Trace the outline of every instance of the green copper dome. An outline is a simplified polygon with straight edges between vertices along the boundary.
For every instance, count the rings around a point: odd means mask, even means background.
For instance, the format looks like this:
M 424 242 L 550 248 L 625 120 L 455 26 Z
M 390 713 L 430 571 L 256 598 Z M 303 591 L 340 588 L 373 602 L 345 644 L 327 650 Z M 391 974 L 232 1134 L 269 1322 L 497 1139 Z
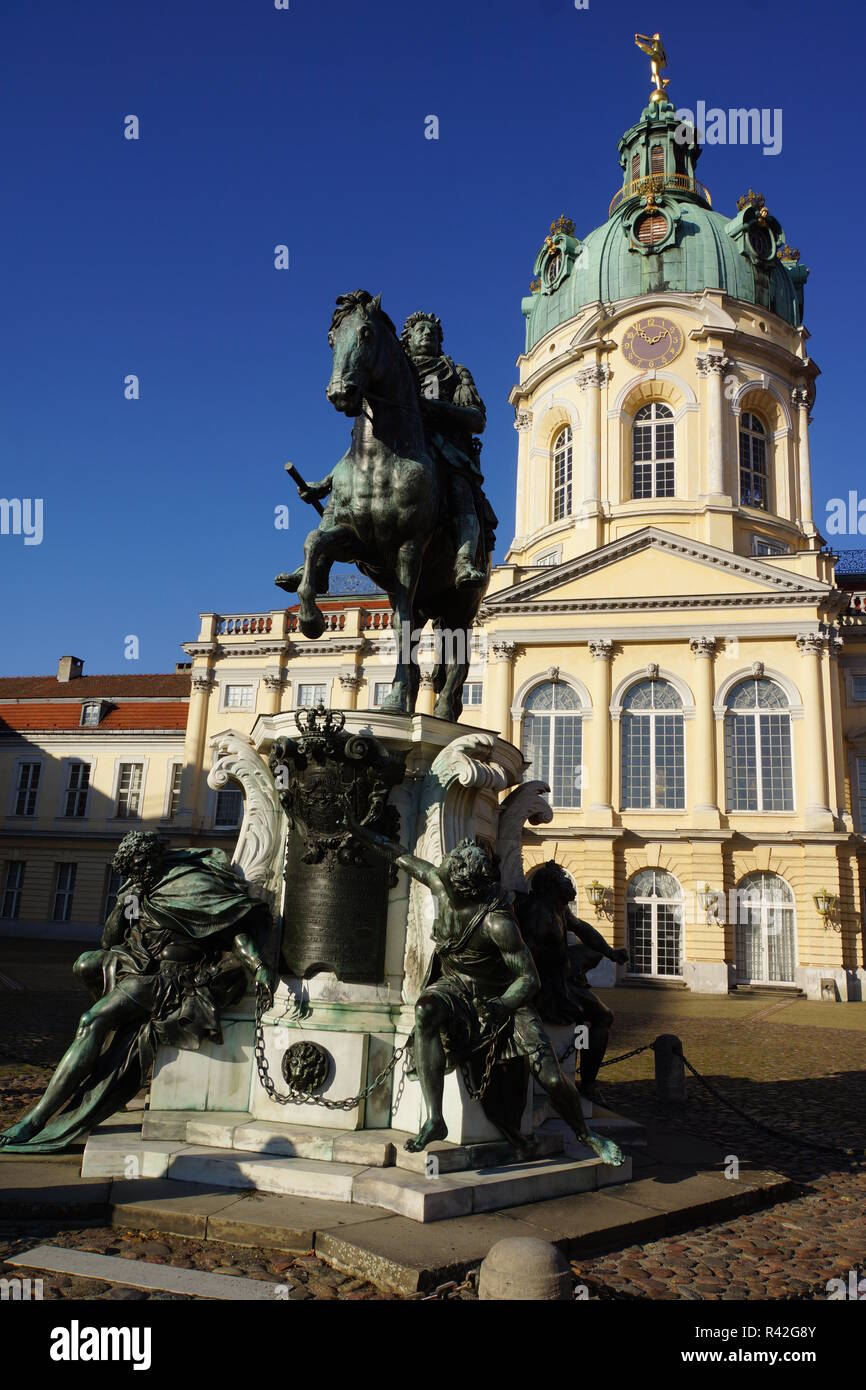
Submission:
M 780 223 L 766 210 L 761 195 L 750 194 L 733 220 L 711 208 L 709 194 L 693 173 L 701 151 L 693 128 L 678 119 L 672 106 L 666 102 L 647 107 L 636 125 L 626 132 L 619 144 L 620 163 L 624 171 L 624 184 L 612 201 L 608 222 L 578 239 L 572 223 L 563 217 L 555 224 L 535 260 L 533 293 L 522 301 L 527 324 L 526 351 L 530 350 L 543 336 L 575 316 L 584 305 L 600 301 L 609 303 L 657 292 L 694 293 L 716 288 L 739 300 L 768 309 L 795 327 L 803 321 L 803 285 L 809 272 L 791 258 Z

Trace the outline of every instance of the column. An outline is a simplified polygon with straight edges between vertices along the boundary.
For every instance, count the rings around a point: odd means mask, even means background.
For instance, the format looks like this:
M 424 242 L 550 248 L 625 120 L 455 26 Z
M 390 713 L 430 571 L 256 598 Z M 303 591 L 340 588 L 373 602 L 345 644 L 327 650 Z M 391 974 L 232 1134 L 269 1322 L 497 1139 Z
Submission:
M 609 379 L 610 371 L 608 367 L 595 363 L 578 372 L 576 379 L 579 388 L 585 395 L 584 450 L 583 503 L 593 511 L 599 508 L 601 499 L 601 412 L 600 391 Z
M 490 727 L 499 731 L 504 739 L 511 741 L 511 705 L 513 689 L 513 662 L 517 647 L 516 642 L 505 640 L 490 640 L 488 650 L 488 664 L 490 675 L 489 684 L 491 689 L 485 699 L 485 705 L 488 712 L 487 717 Z
M 828 804 L 829 790 L 827 759 L 828 736 L 824 707 L 822 669 L 822 654 L 826 638 L 820 633 L 809 633 L 796 636 L 796 643 L 803 659 L 802 689 L 805 712 L 805 733 L 804 748 L 806 803 L 805 810 L 805 821 L 807 829 L 834 829 L 834 820 Z
M 418 696 L 416 700 L 415 712 L 419 714 L 432 715 L 434 706 L 435 696 L 433 685 L 433 676 L 431 672 L 421 672 Z
M 831 805 L 839 820 L 849 832 L 855 830 L 851 812 L 846 809 L 846 764 L 845 739 L 842 710 L 842 686 L 843 676 L 839 660 L 844 647 L 844 639 L 840 633 L 832 631 L 829 636 L 829 676 L 833 749 L 833 767 L 835 775 Z
M 709 351 L 695 358 L 699 376 L 708 378 L 706 398 L 706 446 L 707 452 L 706 493 L 713 497 L 726 495 L 724 459 L 724 400 L 722 384 L 723 375 L 732 363 L 719 351 Z
M 809 419 L 809 391 L 805 388 L 799 387 L 792 390 L 792 402 L 798 414 L 798 461 L 800 522 L 805 532 L 814 533 L 814 525 L 812 507 L 812 488 L 809 439 L 808 435 Z
M 265 671 L 263 678 L 264 692 L 262 713 L 267 714 L 276 714 L 280 712 L 283 678 L 281 668 L 272 668 Z
M 696 660 L 695 693 L 696 703 L 696 722 L 693 760 L 688 763 L 689 799 L 692 805 L 693 824 L 703 827 L 717 827 L 721 824 L 717 798 L 716 740 L 714 716 L 714 663 L 716 642 L 713 636 L 700 635 L 689 639 L 690 649 Z
M 613 643 L 612 639 L 604 637 L 588 641 L 588 647 L 593 660 L 591 696 L 593 708 L 589 728 L 588 747 L 584 753 L 590 799 L 587 806 L 588 820 L 595 824 L 612 824 L 613 818 L 611 787 L 611 726 L 610 713 Z
M 191 689 L 184 749 L 184 763 L 181 784 L 181 793 L 176 819 L 177 825 L 190 829 L 196 827 L 198 822 L 197 810 L 202 775 L 209 697 L 216 680 L 210 666 L 193 671 L 191 679 Z
M 361 677 L 356 674 L 339 674 L 338 681 L 340 700 L 339 708 L 353 710 L 357 708 L 357 697 L 361 682 Z

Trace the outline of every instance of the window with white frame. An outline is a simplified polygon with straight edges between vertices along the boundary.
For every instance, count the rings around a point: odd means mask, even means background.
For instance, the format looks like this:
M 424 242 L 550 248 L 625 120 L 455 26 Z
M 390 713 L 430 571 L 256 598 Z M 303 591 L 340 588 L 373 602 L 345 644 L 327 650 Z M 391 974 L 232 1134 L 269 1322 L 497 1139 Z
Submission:
M 857 786 L 856 791 L 859 815 L 858 825 L 861 833 L 866 834 L 866 756 L 861 756 L 856 759 Z
M 651 402 L 641 407 L 635 415 L 632 432 L 633 454 L 633 498 L 640 499 L 671 497 L 675 495 L 675 442 L 673 412 L 662 402 Z
M 178 762 L 169 765 L 169 783 L 167 813 L 167 819 L 172 820 L 176 817 L 180 803 L 183 767 L 182 763 Z
M 104 704 L 103 700 L 85 702 L 82 707 L 80 719 L 80 726 L 85 727 L 95 727 L 99 725 L 103 716 Z
M 631 687 L 623 702 L 622 731 L 622 770 L 621 785 L 623 809 L 684 809 L 685 802 L 684 718 L 682 700 L 677 690 L 668 681 L 646 679 Z
M 254 686 L 249 684 L 226 684 L 224 692 L 223 708 L 228 709 L 242 710 L 254 708 Z
M 571 515 L 572 507 L 572 471 L 573 463 L 572 432 L 570 426 L 565 426 L 556 436 L 553 447 L 553 521 L 561 520 Z
M 555 566 L 559 561 L 561 552 L 558 548 L 535 556 L 532 562 L 536 567 L 548 567 Z
M 143 764 L 126 762 L 120 764 L 119 769 L 116 808 L 116 816 L 120 819 L 132 819 L 140 816 L 143 775 Z
M 542 780 L 551 787 L 551 805 L 556 808 L 577 808 L 581 807 L 582 712 L 579 698 L 573 688 L 563 681 L 544 683 L 534 688 L 525 701 L 524 710 L 522 751 L 527 764 L 524 780 Z
M 483 682 L 468 682 L 463 686 L 462 699 L 464 707 L 477 707 L 482 704 L 483 694 Z
M 790 711 L 787 695 L 775 681 L 749 678 L 736 685 L 727 697 L 725 721 L 725 770 L 727 811 L 790 811 L 794 810 Z
M 243 813 L 243 794 L 241 790 L 234 788 L 227 788 L 217 792 L 214 817 L 214 828 L 233 829 L 240 824 Z
M 6 865 L 2 898 L 0 902 L 0 918 L 8 920 L 17 920 L 20 914 L 20 905 L 24 879 L 25 861 L 9 860 Z
M 52 914 L 52 920 L 59 922 L 68 922 L 71 917 L 75 884 L 77 873 L 77 865 L 73 863 L 61 863 L 56 865 L 55 876 L 55 887 Z
M 751 412 L 745 412 L 741 415 L 739 429 L 740 482 L 740 504 L 767 510 L 768 506 L 767 441 L 767 431 L 759 417 Z
M 735 935 L 737 981 L 741 983 L 790 983 L 794 981 L 795 959 L 795 929 L 794 894 L 787 882 L 778 875 L 769 873 L 752 873 L 738 884 Z
M 42 765 L 38 762 L 23 762 L 18 765 L 14 815 L 19 816 L 35 816 L 38 799 L 38 792 Z
M 683 947 L 683 896 L 680 884 L 672 874 L 658 869 L 647 868 L 636 873 L 627 886 L 628 974 L 641 976 L 678 977 L 682 975 Z
M 375 682 L 373 686 L 373 708 L 381 708 L 390 693 L 392 689 L 392 682 Z
M 123 876 L 109 864 L 106 869 L 106 875 L 104 899 L 103 922 L 107 922 L 108 918 L 115 907 Z
M 783 543 L 770 540 L 757 534 L 752 536 L 752 554 L 756 557 L 768 557 L 785 555 L 789 553 L 788 547 Z
M 308 684 L 300 683 L 297 688 L 297 707 L 313 707 L 320 704 L 324 705 L 326 700 L 326 684 Z
M 70 762 L 67 767 L 67 777 L 64 798 L 63 816 L 69 818 L 82 818 L 86 817 L 90 783 L 91 764 L 81 762 Z

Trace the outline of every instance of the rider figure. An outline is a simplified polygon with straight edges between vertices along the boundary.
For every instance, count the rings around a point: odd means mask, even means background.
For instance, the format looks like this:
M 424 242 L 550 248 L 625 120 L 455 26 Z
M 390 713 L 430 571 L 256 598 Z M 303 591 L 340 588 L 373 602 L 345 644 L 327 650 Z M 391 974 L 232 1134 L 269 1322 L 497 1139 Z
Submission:
M 403 328 L 401 341 L 419 376 L 421 392 L 421 405 L 431 450 L 447 483 L 449 521 L 456 549 L 454 576 L 456 586 L 483 586 L 487 576 L 477 566 L 481 529 L 478 510 L 482 509 L 486 532 L 497 523 L 481 491 L 483 481 L 479 461 L 480 445 L 474 437 L 485 429 L 486 411 L 470 372 L 442 352 L 442 330 L 439 318 L 433 314 L 417 312 L 409 316 Z

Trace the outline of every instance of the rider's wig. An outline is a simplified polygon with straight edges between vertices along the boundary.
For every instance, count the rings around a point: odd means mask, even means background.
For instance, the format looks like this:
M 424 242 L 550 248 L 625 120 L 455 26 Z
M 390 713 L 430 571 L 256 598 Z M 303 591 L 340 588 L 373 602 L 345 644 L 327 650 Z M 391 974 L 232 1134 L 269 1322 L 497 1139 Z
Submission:
M 401 335 L 401 342 L 408 352 L 412 328 L 418 323 L 426 321 L 430 323 L 436 328 L 441 349 L 443 334 L 440 318 L 434 314 L 418 311 L 409 316 L 405 321 Z
M 554 893 L 558 894 L 563 887 L 573 891 L 574 886 L 569 876 L 563 867 L 554 860 L 548 860 L 533 873 L 530 884 L 531 892 L 537 894 Z
M 121 876 L 122 881 L 136 883 L 143 889 L 147 888 L 157 873 L 165 851 L 165 844 L 155 832 L 141 832 L 136 831 L 128 834 L 121 840 L 111 865 Z

